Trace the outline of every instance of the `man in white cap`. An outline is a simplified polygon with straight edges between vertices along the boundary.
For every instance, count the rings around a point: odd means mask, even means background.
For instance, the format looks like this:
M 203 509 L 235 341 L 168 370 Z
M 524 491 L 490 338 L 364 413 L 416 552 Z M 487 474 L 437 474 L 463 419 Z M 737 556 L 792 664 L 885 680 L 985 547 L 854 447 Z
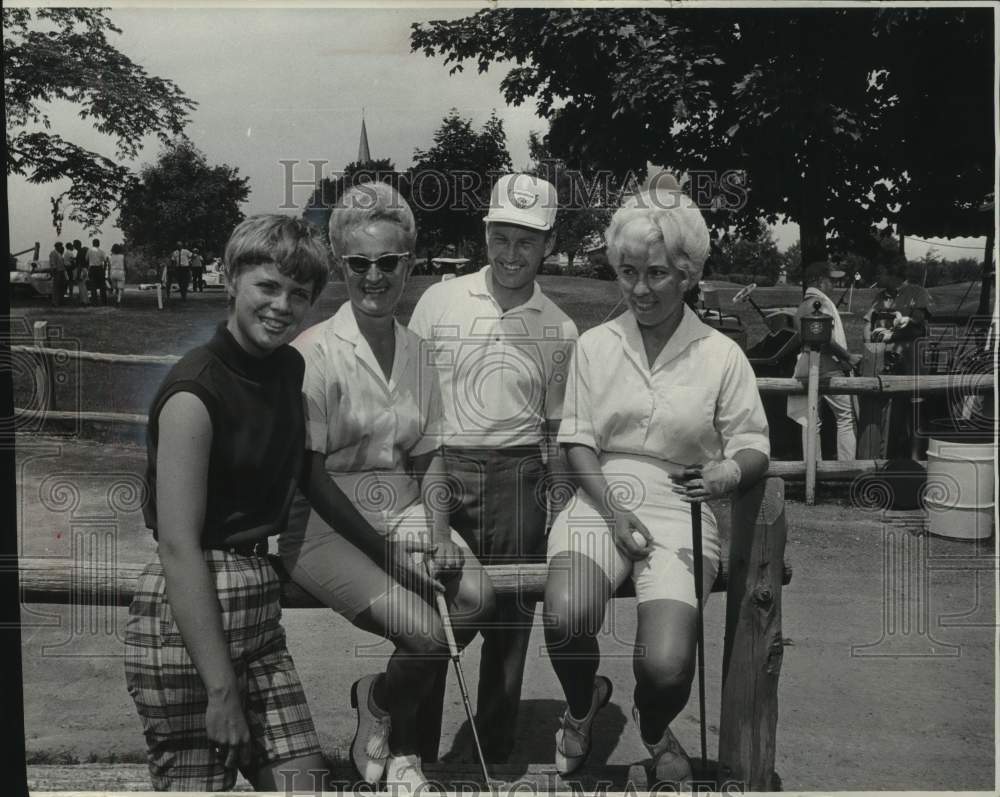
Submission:
M 557 194 L 552 184 L 526 173 L 502 176 L 494 187 L 485 226 L 488 265 L 477 272 L 433 285 L 420 297 L 408 327 L 427 341 L 423 355 L 437 366 L 444 400 L 444 453 L 449 479 L 456 492 L 451 503 L 451 522 L 483 564 L 509 564 L 544 561 L 547 489 L 544 479 L 559 450 L 555 445 L 572 348 L 579 334 L 573 321 L 542 292 L 535 280 L 543 261 L 554 249 Z M 490 630 L 484 631 L 476 721 L 488 761 L 505 762 L 513 748 L 524 666 L 534 609 L 510 595 L 498 600 L 498 612 Z

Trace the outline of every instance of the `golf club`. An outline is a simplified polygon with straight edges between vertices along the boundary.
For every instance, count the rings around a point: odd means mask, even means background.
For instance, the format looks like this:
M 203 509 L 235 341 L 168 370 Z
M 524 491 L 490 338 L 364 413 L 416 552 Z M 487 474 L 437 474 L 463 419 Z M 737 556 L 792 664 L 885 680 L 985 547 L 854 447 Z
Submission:
M 488 790 L 491 782 L 476 726 L 472 707 L 460 659 L 460 653 L 454 635 L 446 598 L 441 592 L 435 592 L 436 606 L 441 620 L 449 650 L 449 656 L 452 660 L 457 677 L 464 706 L 468 718 L 477 755 L 484 779 L 484 785 Z M 433 577 L 429 564 L 425 559 L 425 565 L 429 576 Z
M 704 635 L 703 610 L 703 552 L 702 529 L 702 502 L 693 502 L 691 506 L 691 516 L 695 587 L 697 606 L 697 667 L 699 695 L 699 705 L 701 761 L 703 771 L 707 763 L 707 755 L 705 711 Z

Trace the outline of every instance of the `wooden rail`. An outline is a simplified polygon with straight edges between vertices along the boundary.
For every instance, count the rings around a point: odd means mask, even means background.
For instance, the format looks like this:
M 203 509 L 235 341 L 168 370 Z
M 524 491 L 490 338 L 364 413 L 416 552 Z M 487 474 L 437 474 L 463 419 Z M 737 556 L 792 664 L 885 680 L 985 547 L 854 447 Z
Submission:
M 840 376 L 818 379 L 818 394 L 875 395 L 895 395 L 919 392 L 921 394 L 946 392 L 961 389 L 976 393 L 991 393 L 995 383 L 993 374 L 970 374 L 916 375 L 893 375 L 866 377 Z M 112 364 L 167 366 L 175 364 L 181 358 L 175 355 L 137 355 L 79 351 L 54 347 L 37 345 L 11 345 L 11 352 L 40 354 L 43 358 L 54 357 Z M 808 392 L 808 380 L 789 377 L 758 377 L 756 381 L 759 392 L 763 395 L 802 395 Z M 35 322 L 36 326 L 47 322 Z
M 762 395 L 807 395 L 807 443 L 803 461 L 773 462 L 768 474 L 789 479 L 804 479 L 806 504 L 815 503 L 817 478 L 846 481 L 879 468 L 876 460 L 858 460 L 836 463 L 821 463 L 816 445 L 819 395 L 844 394 L 866 397 L 857 451 L 873 455 L 872 430 L 877 418 L 872 409 L 872 399 L 906 395 L 917 396 L 945 393 L 969 395 L 994 392 L 995 376 L 991 373 L 965 373 L 938 375 L 838 376 L 819 379 L 818 352 L 811 352 L 808 379 L 757 377 L 757 388 Z M 36 408 L 15 408 L 15 417 L 74 422 L 103 423 L 127 426 L 143 426 L 149 421 L 145 414 L 90 411 L 61 411 L 56 408 L 53 370 L 49 359 L 55 357 L 118 364 L 166 366 L 179 361 L 177 356 L 126 355 L 76 351 L 50 348 L 46 321 L 34 323 L 34 346 L 11 346 L 13 351 L 37 355 L 35 374 L 35 395 L 40 397 Z
M 24 557 L 17 562 L 23 601 L 32 603 L 59 604 L 78 602 L 89 604 L 128 606 L 132 599 L 138 579 L 146 563 L 119 563 L 113 570 L 85 563 L 75 564 L 62 558 Z M 530 564 L 484 566 L 498 594 L 519 594 L 529 599 L 542 600 L 548 567 L 544 563 Z M 294 609 L 323 608 L 323 604 L 293 583 L 285 581 L 281 600 L 283 608 Z M 712 591 L 717 593 L 727 591 L 729 583 L 729 563 L 722 560 Z M 628 580 L 615 597 L 633 597 L 635 592 Z M 782 571 L 782 584 L 787 585 L 792 579 L 792 567 L 784 563 Z M 275 555 L 270 558 L 280 573 L 282 566 Z M 0 563 L 0 573 L 5 568 Z

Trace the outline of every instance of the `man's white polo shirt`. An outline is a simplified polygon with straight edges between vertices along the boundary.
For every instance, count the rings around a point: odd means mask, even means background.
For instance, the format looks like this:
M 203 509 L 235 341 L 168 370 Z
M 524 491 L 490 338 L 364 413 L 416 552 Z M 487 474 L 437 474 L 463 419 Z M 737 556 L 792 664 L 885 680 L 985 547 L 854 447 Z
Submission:
M 543 293 L 536 283 L 529 301 L 503 312 L 488 288 L 489 265 L 476 273 L 430 286 L 418 301 L 408 327 L 425 341 L 421 355 L 438 369 L 444 406 L 445 444 L 454 447 L 500 448 L 537 444 L 544 438 L 544 421 L 560 419 L 570 360 L 578 333 L 575 323 Z

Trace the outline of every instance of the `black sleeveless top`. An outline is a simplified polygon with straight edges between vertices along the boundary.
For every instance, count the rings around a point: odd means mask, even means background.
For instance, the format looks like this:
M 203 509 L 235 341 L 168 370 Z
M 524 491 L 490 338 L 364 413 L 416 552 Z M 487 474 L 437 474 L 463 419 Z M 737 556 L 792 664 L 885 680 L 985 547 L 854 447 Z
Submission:
M 147 430 L 147 482 L 151 491 L 144 509 L 145 522 L 157 539 L 156 460 L 159 434 L 158 416 L 167 400 L 177 392 L 189 392 L 197 396 L 207 408 L 213 426 L 208 477 L 206 511 L 201 536 L 203 548 L 224 546 L 261 540 L 284 529 L 305 456 L 305 425 L 301 393 L 305 362 L 295 348 L 285 345 L 263 358 L 252 357 L 237 342 L 222 323 L 209 343 L 189 351 L 170 371 L 153 399 Z

